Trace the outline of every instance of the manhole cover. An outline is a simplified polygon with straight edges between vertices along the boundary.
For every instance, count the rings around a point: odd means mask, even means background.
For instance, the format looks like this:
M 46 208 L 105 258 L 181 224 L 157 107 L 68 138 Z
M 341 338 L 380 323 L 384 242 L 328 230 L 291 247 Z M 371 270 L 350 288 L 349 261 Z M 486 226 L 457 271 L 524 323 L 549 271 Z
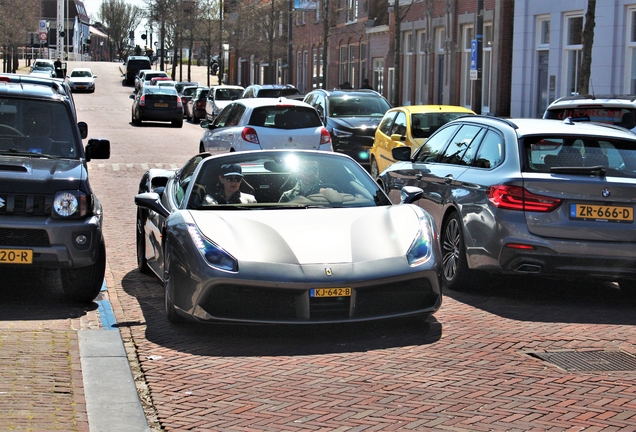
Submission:
M 569 372 L 586 371 L 636 371 L 636 357 L 627 353 L 620 351 L 584 351 L 580 352 L 574 351 L 565 351 L 561 352 L 534 352 L 529 355 L 553 364 Z

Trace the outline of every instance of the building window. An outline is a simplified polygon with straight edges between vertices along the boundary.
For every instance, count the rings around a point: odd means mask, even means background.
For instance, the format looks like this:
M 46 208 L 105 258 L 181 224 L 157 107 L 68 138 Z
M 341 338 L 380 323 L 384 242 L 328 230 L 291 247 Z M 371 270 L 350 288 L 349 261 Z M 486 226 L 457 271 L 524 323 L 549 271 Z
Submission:
M 627 93 L 632 94 L 636 94 L 636 9 L 629 9 L 627 15 L 627 64 L 628 70 L 626 74 L 628 81 L 626 85 Z
M 358 0 L 347 0 L 347 22 L 349 23 L 357 21 L 358 17 Z
M 348 81 L 347 70 L 348 63 L 347 62 L 347 46 L 340 46 L 339 71 L 339 83 L 344 83 Z
M 303 54 L 302 71 L 301 80 L 299 80 L 299 91 L 303 94 L 307 92 L 306 80 L 308 67 L 308 52 L 304 50 Z
M 363 80 L 368 78 L 367 74 L 368 74 L 367 68 L 366 49 L 366 45 L 365 43 L 361 43 L 359 53 L 360 70 L 359 83 L 362 84 Z
M 372 60 L 373 66 L 373 76 L 372 85 L 375 90 L 382 94 L 384 89 L 384 58 L 375 58 Z
M 537 49 L 548 49 L 550 42 L 550 20 L 548 16 L 542 16 L 537 18 Z
M 416 93 L 416 104 L 425 104 L 428 99 L 425 93 L 426 85 L 428 81 L 427 66 L 427 50 L 426 32 L 423 30 L 418 32 L 417 37 L 417 48 Z
M 302 52 L 298 50 L 297 54 L 296 69 L 296 86 L 299 87 L 301 82 L 302 82 Z
M 387 84 L 387 97 L 388 101 L 392 104 L 394 100 L 395 90 L 394 92 L 395 84 L 395 68 L 391 67 L 387 70 L 388 77 Z
M 409 31 L 404 33 L 404 51 L 403 62 L 403 78 L 402 82 L 404 83 L 403 88 L 402 103 L 410 106 L 411 102 L 410 91 L 411 93 L 413 79 L 412 75 L 413 49 L 414 51 L 413 42 L 413 32 Z
M 566 68 L 565 87 L 566 95 L 576 94 L 578 91 L 579 77 L 582 54 L 582 41 L 583 19 L 581 14 L 576 16 L 565 16 L 565 39 L 564 43 L 565 47 L 565 62 Z
M 352 45 L 349 45 L 348 64 L 348 75 L 351 86 L 355 88 L 356 87 L 355 80 L 356 75 L 355 70 L 355 58 L 356 46 Z
M 472 25 L 465 25 L 462 27 L 461 54 L 461 87 L 460 104 L 465 107 L 470 108 L 472 107 L 472 81 L 470 76 L 472 55 L 472 42 L 475 37 L 474 32 L 474 26 Z

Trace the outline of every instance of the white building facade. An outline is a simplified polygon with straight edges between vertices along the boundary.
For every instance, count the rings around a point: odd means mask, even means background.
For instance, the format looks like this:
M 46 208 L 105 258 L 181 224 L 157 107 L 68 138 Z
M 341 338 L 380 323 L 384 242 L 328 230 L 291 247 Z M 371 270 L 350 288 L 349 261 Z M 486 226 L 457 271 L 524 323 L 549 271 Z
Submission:
M 584 0 L 517 0 L 515 4 L 511 96 L 511 117 L 541 117 L 548 104 L 556 99 L 576 92 L 582 55 L 582 33 L 588 1 Z M 597 0 L 596 7 L 590 83 L 590 94 L 636 94 L 636 0 Z

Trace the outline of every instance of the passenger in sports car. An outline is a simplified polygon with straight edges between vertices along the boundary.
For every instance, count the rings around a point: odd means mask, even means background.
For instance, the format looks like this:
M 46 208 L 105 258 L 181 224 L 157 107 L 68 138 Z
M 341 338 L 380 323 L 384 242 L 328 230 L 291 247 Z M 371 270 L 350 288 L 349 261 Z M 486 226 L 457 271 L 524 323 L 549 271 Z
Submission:
M 284 192 L 280 197 L 279 202 L 287 202 L 291 201 L 299 196 L 306 196 L 312 193 L 316 193 L 320 192 L 320 186 L 321 182 L 319 178 L 319 170 L 317 161 L 305 161 L 300 167 L 298 176 L 299 178 L 294 187 Z
M 205 200 L 207 203 L 228 204 L 244 204 L 257 202 L 254 196 L 250 194 L 241 192 L 240 189 L 244 176 L 240 164 L 224 164 L 221 167 L 217 185 L 210 195 L 206 195 Z

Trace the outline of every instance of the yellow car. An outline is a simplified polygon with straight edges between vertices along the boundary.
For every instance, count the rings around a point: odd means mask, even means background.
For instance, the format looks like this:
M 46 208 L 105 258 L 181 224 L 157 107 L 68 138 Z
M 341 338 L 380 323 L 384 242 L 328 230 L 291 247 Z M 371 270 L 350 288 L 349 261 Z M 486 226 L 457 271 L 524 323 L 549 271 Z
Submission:
M 440 105 L 414 105 L 393 108 L 387 111 L 381 121 L 375 134 L 374 143 L 370 153 L 370 171 L 372 176 L 377 179 L 379 175 L 383 170 L 396 161 L 392 157 L 392 148 L 399 146 L 409 146 L 414 150 L 420 147 L 428 138 L 434 132 L 441 126 L 458 117 L 466 115 L 476 115 L 472 110 L 460 106 Z

